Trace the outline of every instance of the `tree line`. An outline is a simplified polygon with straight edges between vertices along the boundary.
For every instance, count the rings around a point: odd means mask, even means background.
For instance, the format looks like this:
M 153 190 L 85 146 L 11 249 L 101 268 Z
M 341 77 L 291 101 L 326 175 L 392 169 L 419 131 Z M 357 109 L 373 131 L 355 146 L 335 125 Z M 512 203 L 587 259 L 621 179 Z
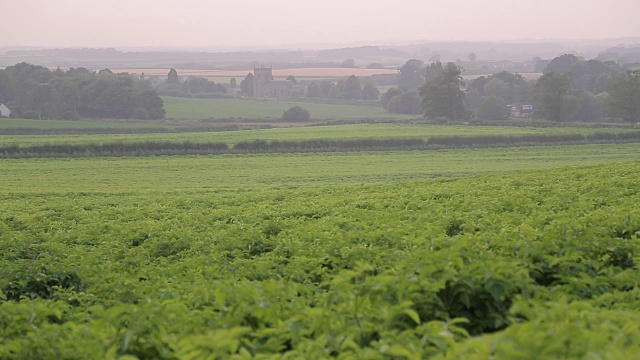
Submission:
M 529 103 L 534 105 L 536 117 L 554 121 L 600 121 L 607 117 L 629 121 L 640 121 L 640 70 L 626 69 L 613 61 L 587 60 L 569 54 L 560 56 L 548 62 L 541 77 L 535 81 L 529 81 L 519 74 L 504 71 L 488 76 L 481 76 L 467 83 L 461 78 L 462 69 L 454 63 L 443 64 L 438 61 L 428 64 L 416 59 L 409 60 L 399 69 L 398 86 L 390 89 L 382 95 L 381 104 L 391 113 L 422 114 L 426 117 L 465 120 L 474 117 L 483 120 L 505 120 L 511 117 L 510 103 Z
M 112 118 L 161 119 L 165 117 L 164 102 L 148 82 L 127 74 L 115 74 L 108 69 L 94 72 L 84 68 L 72 68 L 66 71 L 58 69 L 53 71 L 45 67 L 24 63 L 19 63 L 0 71 L 0 103 L 5 103 L 11 108 L 13 116 L 31 119 L 64 119 L 71 120 L 81 118 Z

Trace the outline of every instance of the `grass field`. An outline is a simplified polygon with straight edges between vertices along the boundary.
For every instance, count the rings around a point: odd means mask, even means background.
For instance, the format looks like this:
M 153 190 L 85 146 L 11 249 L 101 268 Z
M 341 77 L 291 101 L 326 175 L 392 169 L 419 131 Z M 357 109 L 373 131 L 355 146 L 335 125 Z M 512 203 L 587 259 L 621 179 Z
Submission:
M 165 103 L 166 117 L 178 119 L 206 119 L 210 118 L 217 119 L 234 118 L 257 119 L 279 119 L 284 111 L 293 106 L 301 106 L 310 111 L 312 120 L 374 119 L 401 119 L 416 118 L 412 116 L 388 113 L 382 106 L 360 105 L 305 103 L 270 99 L 266 100 L 246 99 L 202 99 L 163 97 Z
M 100 120 L 90 121 L 44 120 L 16 119 L 0 118 L 0 129 L 36 128 L 41 129 L 118 129 L 137 128 L 160 127 L 172 127 L 169 125 L 164 125 L 157 122 L 131 121 Z
M 332 184 L 386 182 L 422 179 L 444 176 L 459 176 L 592 165 L 640 159 L 640 144 L 623 144 L 618 145 L 593 145 L 423 151 L 319 154 L 315 153 L 200 156 L 172 156 L 141 158 L 56 159 L 0 160 L 0 190 L 7 192 L 58 192 L 97 191 L 101 192 L 124 191 L 222 190 L 262 188 L 283 188 Z
M 619 132 L 630 131 L 629 129 L 607 128 L 598 129 L 592 128 L 570 127 L 545 128 L 537 127 L 476 126 L 466 125 L 455 126 L 449 125 L 410 124 L 351 124 L 347 125 L 316 126 L 216 132 L 159 133 L 147 134 L 108 134 L 76 135 L 0 135 L 0 146 L 12 145 L 25 146 L 45 144 L 76 144 L 122 142 L 164 141 L 224 142 L 230 145 L 243 141 L 259 140 L 287 140 L 334 139 L 382 138 L 404 138 L 415 137 L 425 139 L 436 136 L 512 135 L 547 134 L 589 134 L 599 132 Z

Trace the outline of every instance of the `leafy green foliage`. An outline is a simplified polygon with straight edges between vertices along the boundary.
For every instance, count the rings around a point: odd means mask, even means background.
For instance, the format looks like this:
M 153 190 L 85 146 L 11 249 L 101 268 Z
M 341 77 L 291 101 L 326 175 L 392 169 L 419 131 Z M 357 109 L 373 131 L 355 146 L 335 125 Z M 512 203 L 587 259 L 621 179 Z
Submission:
M 430 118 L 445 118 L 451 120 L 464 120 L 469 118 L 469 114 L 464 105 L 464 100 L 465 94 L 461 89 L 462 81 L 460 68 L 452 63 L 448 63 L 439 75 L 431 80 L 427 80 L 425 84 L 420 88 L 419 93 L 423 100 L 423 104 L 424 116 Z
M 165 117 L 164 103 L 155 90 L 144 89 L 145 82 L 127 74 L 114 74 L 106 69 L 96 74 L 84 68 L 52 71 L 46 68 L 26 63 L 19 63 L 0 71 L 5 75 L 1 77 L 11 79 L 5 86 L 10 86 L 11 90 L 4 90 L 15 99 L 10 104 L 18 116 L 33 119 L 72 119 L 80 117 L 91 118 L 117 118 L 124 119 L 142 115 L 141 108 L 145 111 L 146 116 L 150 119 L 161 119 Z
M 311 118 L 310 112 L 306 109 L 300 106 L 293 106 L 283 112 L 282 116 L 282 120 L 289 121 L 307 121 Z
M 0 357 L 8 359 L 109 358 L 115 359 L 262 358 L 519 358 L 629 357 L 638 351 L 640 228 L 638 161 L 619 164 L 452 179 L 389 182 L 363 185 L 361 181 L 299 184 L 241 187 L 237 181 L 218 183 L 208 175 L 200 185 L 183 179 L 180 188 L 155 184 L 142 190 L 135 188 L 135 174 L 120 185 L 90 191 L 51 187 L 51 176 L 39 186 L 1 187 L 2 209 L 0 221 Z M 73 159 L 55 164 L 67 179 Z M 166 178 L 171 176 L 170 158 L 160 158 Z M 204 167 L 181 157 L 175 160 L 195 170 Z M 203 158 L 208 167 L 221 171 L 212 158 Z M 246 167 L 254 166 L 249 156 L 241 158 Z M 95 167 L 89 176 L 102 182 Z M 39 172 L 46 170 L 42 162 L 34 161 Z M 23 160 L 17 164 L 24 167 L 34 160 Z M 112 177 L 117 169 L 109 159 Z M 286 158 L 289 167 L 296 156 Z

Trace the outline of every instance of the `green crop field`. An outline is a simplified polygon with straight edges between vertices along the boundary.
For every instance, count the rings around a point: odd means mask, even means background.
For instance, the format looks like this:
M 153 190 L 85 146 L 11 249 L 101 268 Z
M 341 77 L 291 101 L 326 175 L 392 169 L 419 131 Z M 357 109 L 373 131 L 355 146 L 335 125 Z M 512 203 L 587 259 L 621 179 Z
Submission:
M 639 144 L 623 144 L 406 152 L 192 156 L 129 158 L 32 159 L 0 160 L 0 359 L 359 359 L 491 359 L 633 359 L 640 351 L 639 279 L 640 241 Z
M 227 154 L 211 155 L 0 159 L 0 359 L 376 359 L 529 359 L 630 359 L 640 352 L 640 207 L 640 143 L 631 143 L 433 150 Z M 428 139 L 435 136 L 556 135 L 635 131 L 623 128 L 456 126 L 413 124 L 357 124 L 201 133 L 73 135 L 0 135 L 0 145 L 79 144 L 158 141 L 224 142 L 232 145 L 253 139 L 291 141 L 322 139 L 413 138 Z
M 249 141 L 257 139 L 266 140 L 288 140 L 335 139 L 386 138 L 418 138 L 427 139 L 433 136 L 466 136 L 489 135 L 521 135 L 538 134 L 542 135 L 559 134 L 591 134 L 599 132 L 615 132 L 636 131 L 632 129 L 616 128 L 550 127 L 546 128 L 538 127 L 476 126 L 465 125 L 455 126 L 448 125 L 408 124 L 354 124 L 352 125 L 317 126 L 217 132 L 156 133 L 152 134 L 124 134 L 64 135 L 0 135 L 0 146 L 14 145 L 25 146 L 44 144 L 76 144 L 122 142 L 163 141 L 224 142 L 230 145 L 243 141 Z
M 527 147 L 417 151 L 333 153 L 254 154 L 240 155 L 136 157 L 124 158 L 19 159 L 0 159 L 0 189 L 13 192 L 32 191 L 39 192 L 54 191 L 94 191 L 105 192 L 132 191 L 220 189 L 228 190 L 277 187 L 281 188 L 328 184 L 386 182 L 421 179 L 445 176 L 460 176 L 526 170 L 547 169 L 570 166 L 602 164 L 619 161 L 630 161 L 640 159 L 640 144 Z
M 219 119 L 234 118 L 257 119 L 280 119 L 283 112 L 293 106 L 301 106 L 310 111 L 312 120 L 335 120 L 358 119 L 406 119 L 415 118 L 415 116 L 388 113 L 382 106 L 362 105 L 308 103 L 267 99 L 262 100 L 250 99 L 200 99 L 168 97 L 164 97 L 167 118 L 184 119 Z

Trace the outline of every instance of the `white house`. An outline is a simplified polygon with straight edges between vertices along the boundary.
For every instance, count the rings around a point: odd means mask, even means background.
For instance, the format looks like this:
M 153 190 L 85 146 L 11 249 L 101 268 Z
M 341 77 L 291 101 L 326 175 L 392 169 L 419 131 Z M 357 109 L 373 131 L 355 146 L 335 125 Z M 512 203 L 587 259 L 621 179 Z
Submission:
M 10 117 L 11 113 L 11 110 L 4 104 L 0 104 L 0 117 Z

